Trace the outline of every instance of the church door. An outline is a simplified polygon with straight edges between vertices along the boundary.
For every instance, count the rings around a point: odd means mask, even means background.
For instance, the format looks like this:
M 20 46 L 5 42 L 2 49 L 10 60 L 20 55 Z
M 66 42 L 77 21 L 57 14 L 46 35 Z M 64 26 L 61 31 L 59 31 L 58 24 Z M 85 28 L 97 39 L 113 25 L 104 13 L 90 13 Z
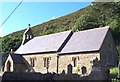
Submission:
M 80 69 L 82 70 L 82 74 L 85 74 L 87 71 L 86 67 L 84 66 Z
M 11 64 L 9 60 L 7 63 L 7 71 L 11 71 L 10 68 L 11 68 Z

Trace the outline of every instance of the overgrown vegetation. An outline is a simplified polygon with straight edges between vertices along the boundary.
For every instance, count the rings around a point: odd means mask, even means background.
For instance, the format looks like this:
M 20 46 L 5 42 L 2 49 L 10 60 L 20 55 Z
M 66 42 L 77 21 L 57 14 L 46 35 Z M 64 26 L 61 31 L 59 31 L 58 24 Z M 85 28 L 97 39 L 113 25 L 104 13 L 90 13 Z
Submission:
M 33 27 L 32 28 L 33 33 L 35 36 L 39 36 L 48 34 L 55 33 L 63 31 L 70 30 L 72 29 L 75 32 L 79 30 L 84 30 L 98 27 L 102 27 L 107 25 L 111 27 L 113 35 L 115 42 L 116 45 L 119 51 L 119 55 L 120 53 L 120 2 L 104 2 L 100 3 L 93 3 L 89 6 L 87 6 L 87 7 L 70 14 L 65 16 L 63 16 L 59 18 L 51 20 L 42 24 L 37 25 Z M 24 33 L 25 30 L 26 29 L 19 31 L 8 35 L 2 38 L 2 52 L 5 53 L 9 53 L 11 48 L 14 52 L 20 45 L 22 40 L 23 31 Z
M 118 75 L 118 67 L 112 67 L 114 68 L 110 68 L 110 73 L 111 77 L 117 77 Z

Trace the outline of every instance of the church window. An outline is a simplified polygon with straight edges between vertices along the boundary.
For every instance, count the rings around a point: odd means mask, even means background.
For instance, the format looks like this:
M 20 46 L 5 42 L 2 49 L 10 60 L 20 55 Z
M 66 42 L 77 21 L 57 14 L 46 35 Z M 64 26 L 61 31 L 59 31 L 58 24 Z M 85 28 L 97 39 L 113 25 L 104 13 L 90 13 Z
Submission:
M 76 57 L 72 57 L 73 65 L 75 68 L 77 65 L 77 58 Z
M 44 63 L 44 67 L 48 68 L 50 63 L 50 59 L 52 58 L 49 57 L 44 57 L 43 59 Z
M 29 34 L 27 34 L 26 37 L 26 39 L 29 39 Z
M 46 67 L 46 58 L 42 59 L 44 60 L 44 67 Z
M 33 67 L 35 67 L 35 59 L 37 58 L 30 58 L 30 65 Z
M 32 35 L 30 35 L 30 39 L 32 39 Z
M 76 59 L 75 57 L 73 63 L 74 61 L 74 67 L 76 67 Z

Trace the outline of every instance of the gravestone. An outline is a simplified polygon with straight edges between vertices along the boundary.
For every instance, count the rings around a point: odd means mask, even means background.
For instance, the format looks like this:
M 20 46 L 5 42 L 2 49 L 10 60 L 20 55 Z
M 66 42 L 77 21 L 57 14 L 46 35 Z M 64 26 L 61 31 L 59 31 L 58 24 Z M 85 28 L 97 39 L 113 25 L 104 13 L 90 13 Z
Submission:
M 118 78 L 120 78 L 120 63 L 119 61 L 118 68 Z
M 89 80 L 108 80 L 109 73 L 109 69 L 106 67 L 93 67 L 91 72 L 89 76 Z

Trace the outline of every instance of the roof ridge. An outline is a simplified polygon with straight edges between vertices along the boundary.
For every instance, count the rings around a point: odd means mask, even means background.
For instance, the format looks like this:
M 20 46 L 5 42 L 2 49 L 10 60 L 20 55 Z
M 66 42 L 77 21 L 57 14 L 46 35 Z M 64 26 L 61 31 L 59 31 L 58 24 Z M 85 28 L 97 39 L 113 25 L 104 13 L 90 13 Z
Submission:
M 64 33 L 68 32 L 72 32 L 72 30 L 67 30 L 69 31 L 64 31 L 56 33 L 48 34 L 40 36 L 33 37 L 36 38 L 43 37 L 53 35 Z
M 109 29 L 111 27 L 107 26 L 104 26 L 106 27 L 101 27 L 90 29 L 80 31 L 76 32 L 73 33 L 83 32 L 87 32 L 90 31 L 103 29 L 108 28 Z

